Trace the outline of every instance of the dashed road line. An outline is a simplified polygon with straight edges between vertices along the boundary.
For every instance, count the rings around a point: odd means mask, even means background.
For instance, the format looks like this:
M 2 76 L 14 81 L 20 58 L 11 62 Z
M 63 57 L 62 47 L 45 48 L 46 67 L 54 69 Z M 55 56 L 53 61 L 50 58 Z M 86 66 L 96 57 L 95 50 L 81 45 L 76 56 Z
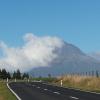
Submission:
M 53 92 L 53 93 L 57 94 L 61 94 L 58 92 Z
M 49 89 L 44 89 L 46 91 Z
M 36 87 L 39 89 L 41 87 Z
M 69 97 L 76 100 L 78 100 L 79 98 L 71 96 Z

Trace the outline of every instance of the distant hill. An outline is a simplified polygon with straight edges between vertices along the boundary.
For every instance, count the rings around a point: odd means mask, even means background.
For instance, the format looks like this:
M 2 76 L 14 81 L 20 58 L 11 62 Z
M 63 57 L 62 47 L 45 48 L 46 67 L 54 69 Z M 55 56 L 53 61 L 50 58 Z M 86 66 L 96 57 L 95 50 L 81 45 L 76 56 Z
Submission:
M 30 72 L 31 75 L 40 76 L 40 75 L 43 76 L 48 76 L 46 75 L 50 74 L 54 76 L 56 76 L 68 73 L 83 72 L 94 71 L 99 70 L 100 72 L 100 62 L 97 60 L 87 55 L 83 52 L 77 47 L 71 44 L 64 42 L 64 44 L 62 48 L 58 48 L 53 52 L 58 55 L 57 58 L 52 61 L 49 65 L 49 67 L 43 66 L 45 67 L 41 67 L 41 66 L 37 68 L 32 69 Z
M 100 52 L 92 52 L 94 53 L 90 53 L 89 56 L 90 56 L 99 61 L 100 61 Z

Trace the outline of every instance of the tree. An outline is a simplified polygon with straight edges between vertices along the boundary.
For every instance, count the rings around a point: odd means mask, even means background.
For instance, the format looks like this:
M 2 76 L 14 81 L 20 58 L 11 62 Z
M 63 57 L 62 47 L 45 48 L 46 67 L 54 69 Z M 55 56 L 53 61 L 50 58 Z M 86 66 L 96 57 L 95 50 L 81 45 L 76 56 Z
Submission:
M 11 79 L 11 76 L 9 72 L 7 72 L 7 78 L 10 79 Z
M 91 76 L 91 72 L 89 72 L 89 76 Z
M 19 68 L 16 73 L 16 79 L 21 79 L 21 74 Z
M 8 72 L 4 69 L 1 70 L 0 68 L 0 78 L 3 79 L 8 79 L 6 78 L 11 79 L 11 76 L 9 72 Z
M 16 72 L 15 70 L 13 74 L 13 79 L 17 78 L 15 79 L 21 79 L 21 74 L 19 68 Z
M 26 79 L 25 78 L 29 79 L 29 74 L 28 73 L 24 73 L 22 77 L 22 79 Z
M 2 77 L 2 72 L 0 68 L 0 80 Z
M 97 70 L 96 72 L 96 76 L 98 79 L 99 75 L 99 72 Z
M 94 71 L 92 71 L 92 76 L 94 76 Z
M 86 73 L 86 77 L 88 75 L 87 71 Z
M 16 72 L 14 71 L 13 75 L 13 79 L 15 79 L 17 76 Z
M 48 78 L 51 78 L 51 74 L 48 74 Z
M 7 79 L 7 73 L 5 69 L 2 69 L 2 77 L 0 78 L 4 79 Z

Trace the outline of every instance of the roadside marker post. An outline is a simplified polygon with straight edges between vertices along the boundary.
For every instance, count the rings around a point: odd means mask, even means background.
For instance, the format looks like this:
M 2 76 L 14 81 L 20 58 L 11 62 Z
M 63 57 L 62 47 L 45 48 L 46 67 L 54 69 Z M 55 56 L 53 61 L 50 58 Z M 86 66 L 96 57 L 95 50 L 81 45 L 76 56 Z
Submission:
M 63 84 L 63 83 L 62 79 L 61 82 L 61 88 Z
M 16 79 L 15 77 L 15 81 L 16 83 Z
M 29 78 L 28 81 L 29 83 Z
M 8 79 L 7 77 L 7 84 L 9 80 Z

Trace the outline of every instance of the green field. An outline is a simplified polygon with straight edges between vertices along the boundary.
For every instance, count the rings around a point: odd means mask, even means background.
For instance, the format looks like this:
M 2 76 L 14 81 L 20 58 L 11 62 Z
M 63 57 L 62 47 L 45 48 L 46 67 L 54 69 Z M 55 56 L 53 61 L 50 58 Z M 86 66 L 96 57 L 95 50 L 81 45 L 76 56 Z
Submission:
M 7 87 L 5 82 L 0 82 L 0 100 L 18 100 L 16 98 L 10 91 Z

